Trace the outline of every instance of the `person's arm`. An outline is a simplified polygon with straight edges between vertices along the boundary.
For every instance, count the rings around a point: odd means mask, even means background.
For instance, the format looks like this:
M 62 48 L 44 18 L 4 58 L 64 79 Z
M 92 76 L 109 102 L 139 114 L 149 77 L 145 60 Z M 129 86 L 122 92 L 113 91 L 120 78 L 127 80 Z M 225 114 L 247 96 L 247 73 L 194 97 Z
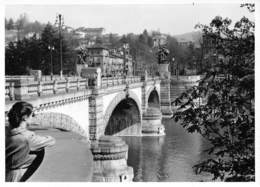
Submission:
M 53 137 L 49 136 L 44 136 L 38 135 L 35 133 L 31 131 L 27 130 L 24 134 L 28 140 L 29 142 L 31 152 L 32 151 L 36 151 L 45 147 L 52 146 L 54 145 L 56 141 Z

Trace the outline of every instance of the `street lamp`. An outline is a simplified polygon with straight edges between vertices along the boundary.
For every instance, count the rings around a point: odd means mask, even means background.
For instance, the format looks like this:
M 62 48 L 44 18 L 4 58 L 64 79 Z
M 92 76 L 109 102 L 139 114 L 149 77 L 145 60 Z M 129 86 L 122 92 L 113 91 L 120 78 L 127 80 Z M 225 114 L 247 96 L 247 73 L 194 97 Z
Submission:
M 54 24 L 58 24 L 59 33 L 60 47 L 60 76 L 62 79 L 63 73 L 63 69 L 62 54 L 62 36 L 61 38 L 62 33 L 60 32 L 62 32 L 62 28 L 64 25 L 64 17 L 60 14 L 58 14 L 56 18 L 56 23 Z
M 124 61 L 124 65 L 123 69 L 124 73 L 123 71 L 125 78 L 127 74 L 126 63 L 126 49 L 128 49 L 128 43 L 123 43 L 123 47 Z
M 195 66 L 195 74 L 197 74 L 197 63 L 196 58 L 193 54 L 192 58 L 193 68 L 193 70 Z
M 48 49 L 50 50 L 50 55 L 51 67 L 51 71 L 50 76 L 51 74 L 51 81 L 53 78 L 53 68 L 52 55 L 52 51 L 55 49 L 54 46 L 48 45 Z

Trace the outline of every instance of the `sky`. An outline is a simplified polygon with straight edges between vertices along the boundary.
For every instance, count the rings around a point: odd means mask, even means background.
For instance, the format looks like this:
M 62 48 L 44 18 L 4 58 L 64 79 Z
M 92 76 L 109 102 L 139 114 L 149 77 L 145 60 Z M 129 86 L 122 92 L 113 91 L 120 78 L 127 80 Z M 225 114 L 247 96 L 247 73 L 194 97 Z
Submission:
M 17 19 L 20 14 L 26 13 L 30 21 L 34 21 L 36 20 L 46 24 L 48 22 L 55 23 L 56 14 L 61 13 L 64 17 L 64 24 L 75 28 L 83 26 L 86 27 L 101 27 L 105 28 L 105 33 L 116 33 L 120 34 L 133 33 L 140 34 L 145 28 L 149 31 L 154 30 L 158 30 L 163 33 L 174 35 L 190 32 L 195 30 L 194 27 L 197 23 L 208 24 L 215 16 L 219 15 L 223 17 L 228 17 L 237 22 L 241 17 L 245 16 L 254 19 L 254 14 L 248 12 L 246 8 L 241 8 L 239 3 L 232 4 L 230 3 L 214 4 L 190 3 L 188 4 L 95 4 L 75 5 L 71 4 L 69 5 L 5 5 L 5 17 L 9 19 L 10 18 Z

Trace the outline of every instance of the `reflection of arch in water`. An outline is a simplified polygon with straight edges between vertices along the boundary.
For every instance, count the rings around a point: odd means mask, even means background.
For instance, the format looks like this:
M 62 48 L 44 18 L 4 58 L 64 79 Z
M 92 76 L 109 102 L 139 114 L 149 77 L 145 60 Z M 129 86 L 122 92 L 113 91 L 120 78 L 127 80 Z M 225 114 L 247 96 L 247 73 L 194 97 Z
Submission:
M 37 126 L 42 127 L 51 128 L 55 128 L 69 131 L 74 132 L 82 136 L 87 137 L 88 137 L 88 135 L 86 131 L 70 116 L 65 114 L 53 112 L 43 112 L 45 113 L 40 113 L 36 115 L 33 119 L 33 123 L 37 124 Z
M 130 126 L 138 124 L 141 124 L 141 116 L 140 103 L 137 96 L 132 92 L 130 90 L 128 96 L 123 92 L 118 94 L 115 98 L 109 105 L 109 107 L 105 113 L 104 124 L 106 124 L 104 131 L 105 136 L 106 135 L 112 135 L 117 133 Z
M 153 107 L 160 108 L 160 98 L 158 93 L 156 89 L 154 88 L 150 88 L 147 93 L 148 99 L 148 107 Z

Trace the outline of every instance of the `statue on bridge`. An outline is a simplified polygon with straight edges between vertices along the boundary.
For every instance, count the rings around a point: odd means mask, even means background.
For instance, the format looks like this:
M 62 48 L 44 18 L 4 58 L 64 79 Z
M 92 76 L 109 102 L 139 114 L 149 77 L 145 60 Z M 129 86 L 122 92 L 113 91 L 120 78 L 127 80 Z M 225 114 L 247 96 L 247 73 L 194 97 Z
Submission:
M 167 45 L 167 39 L 165 36 L 159 35 L 154 38 L 154 46 L 158 49 L 157 54 L 158 61 L 159 67 L 159 73 L 161 81 L 161 86 L 160 90 L 161 98 L 161 110 L 164 116 L 167 117 L 171 117 L 173 113 L 172 113 L 170 101 L 170 86 L 171 74 L 169 71 L 169 61 L 167 58 L 170 52 L 169 51 L 166 47 Z
M 167 64 L 169 63 L 167 59 L 168 54 L 169 56 L 169 50 L 165 47 L 167 46 L 159 46 L 158 53 L 157 51 L 158 59 L 158 63 L 161 64 Z

